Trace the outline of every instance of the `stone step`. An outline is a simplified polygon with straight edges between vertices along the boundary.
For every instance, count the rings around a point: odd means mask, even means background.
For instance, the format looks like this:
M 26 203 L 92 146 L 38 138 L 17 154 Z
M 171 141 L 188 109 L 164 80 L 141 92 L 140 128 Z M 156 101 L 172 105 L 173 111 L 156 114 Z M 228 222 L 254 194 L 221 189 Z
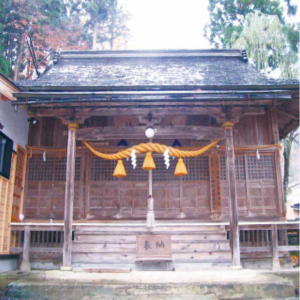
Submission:
M 249 300 L 270 299 L 296 299 L 294 292 L 294 287 L 289 283 L 275 284 L 271 282 L 260 283 L 241 283 L 237 282 L 228 284 L 217 283 L 211 284 L 207 283 L 187 284 L 113 284 L 79 283 L 50 281 L 37 282 L 23 281 L 10 283 L 5 295 L 10 299 L 55 300 L 59 299 L 70 300 L 110 300 L 114 299 L 123 300 L 133 300 L 140 299 L 155 300 L 159 299 L 170 300 L 197 300 L 202 299 L 206 300 L 237 299 Z

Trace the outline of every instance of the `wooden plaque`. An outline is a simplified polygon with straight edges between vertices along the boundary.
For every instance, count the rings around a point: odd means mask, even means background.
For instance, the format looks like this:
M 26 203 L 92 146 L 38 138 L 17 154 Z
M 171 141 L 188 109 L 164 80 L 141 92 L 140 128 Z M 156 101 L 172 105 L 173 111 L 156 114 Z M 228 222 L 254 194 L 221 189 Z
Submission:
M 140 260 L 170 260 L 172 256 L 171 247 L 171 236 L 169 235 L 156 235 L 146 234 L 148 235 L 143 235 L 137 236 L 137 259 Z

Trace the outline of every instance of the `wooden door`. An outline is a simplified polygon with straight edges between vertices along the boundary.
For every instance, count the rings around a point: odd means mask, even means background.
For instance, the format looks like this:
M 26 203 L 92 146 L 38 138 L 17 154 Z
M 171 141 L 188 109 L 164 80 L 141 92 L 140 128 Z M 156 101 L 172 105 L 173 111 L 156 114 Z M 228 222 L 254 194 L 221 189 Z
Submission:
M 91 156 L 90 159 L 90 173 L 85 184 L 87 192 L 84 197 L 87 199 L 87 217 L 90 219 L 108 218 L 141 219 L 146 219 L 147 207 L 148 185 L 148 171 L 142 170 L 143 157 L 139 157 L 137 161 L 137 168 L 133 170 L 130 161 L 124 161 L 125 167 L 127 172 L 127 176 L 121 179 L 117 179 L 112 176 L 116 162 L 105 160 Z M 158 155 L 153 157 L 157 166 L 153 171 L 153 193 L 156 218 L 161 219 L 173 219 L 178 217 L 182 213 L 188 218 L 209 218 L 210 214 L 210 195 L 209 168 L 208 157 L 189 158 L 185 160 L 189 173 L 185 178 L 179 178 L 173 175 L 177 160 L 171 160 L 171 165 L 169 169 L 166 168 L 162 157 Z

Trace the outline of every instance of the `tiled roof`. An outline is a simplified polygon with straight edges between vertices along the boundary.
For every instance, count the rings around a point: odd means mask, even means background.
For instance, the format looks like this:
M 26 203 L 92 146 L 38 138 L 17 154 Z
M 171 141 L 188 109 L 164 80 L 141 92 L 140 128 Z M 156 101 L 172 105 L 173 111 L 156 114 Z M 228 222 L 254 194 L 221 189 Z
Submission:
M 106 87 L 110 88 L 121 87 L 137 87 L 141 86 L 145 87 L 182 86 L 217 86 L 221 87 L 228 86 L 276 85 L 277 81 L 269 79 L 257 71 L 253 66 L 248 63 L 246 58 L 240 50 L 166 50 L 164 51 L 104 51 L 62 52 L 57 62 L 46 72 L 42 76 L 35 80 L 19 81 L 18 85 L 26 89 L 42 87 L 70 87 Z

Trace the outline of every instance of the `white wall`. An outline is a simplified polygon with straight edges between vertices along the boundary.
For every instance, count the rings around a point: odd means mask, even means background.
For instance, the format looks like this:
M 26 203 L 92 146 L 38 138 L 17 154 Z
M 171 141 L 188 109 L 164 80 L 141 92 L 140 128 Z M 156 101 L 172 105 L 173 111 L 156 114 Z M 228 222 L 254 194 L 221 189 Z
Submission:
M 16 145 L 18 144 L 23 147 L 27 144 L 28 136 L 28 129 L 29 125 L 27 120 L 28 116 L 26 111 L 20 107 L 17 108 L 17 112 L 12 105 L 12 101 L 0 101 L 0 121 L 3 126 L 2 132 L 12 139 L 14 143 L 14 148 L 16 151 Z

